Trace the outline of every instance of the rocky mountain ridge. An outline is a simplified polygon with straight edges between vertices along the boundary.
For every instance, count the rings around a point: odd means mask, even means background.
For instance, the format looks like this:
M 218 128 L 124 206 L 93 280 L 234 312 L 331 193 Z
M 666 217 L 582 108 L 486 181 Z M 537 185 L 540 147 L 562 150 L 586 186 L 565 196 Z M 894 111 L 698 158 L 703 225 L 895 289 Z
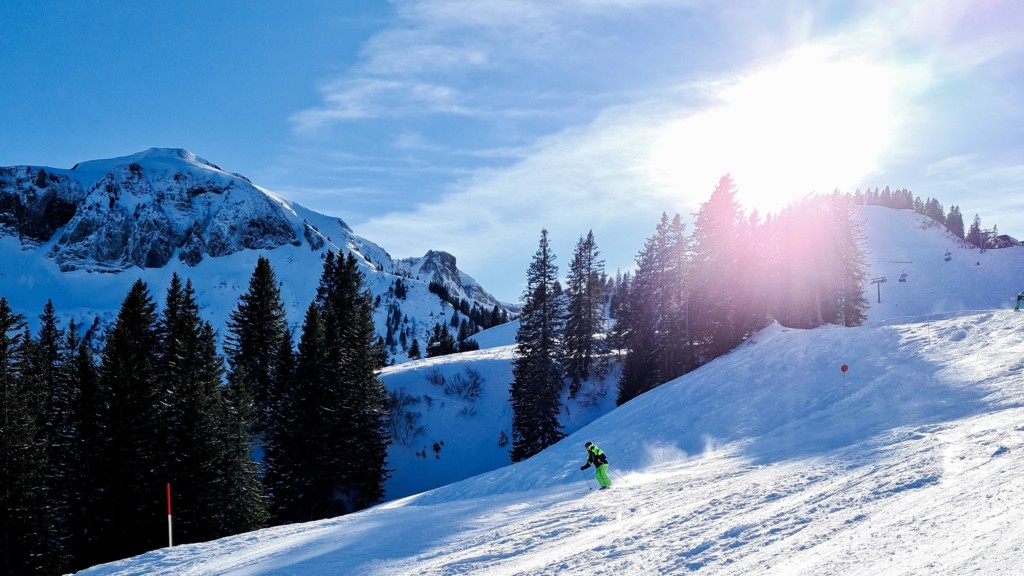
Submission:
M 83 284 L 82 278 L 94 276 L 154 277 L 152 290 L 158 294 L 164 288 L 163 279 L 175 271 L 197 284 L 197 293 L 217 293 L 224 303 L 209 304 L 213 317 L 225 316 L 239 294 L 246 288 L 256 253 L 270 258 L 287 292 L 294 292 L 292 323 L 298 323 L 319 279 L 322 258 L 328 250 L 356 255 L 367 278 L 367 287 L 380 299 L 378 331 L 397 333 L 398 325 L 385 329 L 387 318 L 408 316 L 407 339 L 421 338 L 441 319 L 450 320 L 451 307 L 428 290 L 430 283 L 442 284 L 453 298 L 483 309 L 508 308 L 457 267 L 455 255 L 429 249 L 422 258 L 393 259 L 380 245 L 356 235 L 343 220 L 312 211 L 262 188 L 242 175 L 230 173 L 184 149 L 154 148 L 126 157 L 80 162 L 70 169 L 35 166 L 0 167 L 0 253 L 11 266 L 0 285 L 0 296 L 6 296 L 17 310 L 32 318 L 39 313 L 38 296 L 46 292 L 57 303 L 67 291 L 79 293 L 72 299 L 83 307 L 82 316 L 88 316 L 89 298 L 81 293 L 84 284 L 118 285 L 124 282 L 91 279 Z M 111 313 L 111 304 L 97 301 L 96 312 L 99 317 Z M 406 285 L 397 298 L 394 284 L 401 279 Z M 14 261 L 31 262 L 27 267 Z

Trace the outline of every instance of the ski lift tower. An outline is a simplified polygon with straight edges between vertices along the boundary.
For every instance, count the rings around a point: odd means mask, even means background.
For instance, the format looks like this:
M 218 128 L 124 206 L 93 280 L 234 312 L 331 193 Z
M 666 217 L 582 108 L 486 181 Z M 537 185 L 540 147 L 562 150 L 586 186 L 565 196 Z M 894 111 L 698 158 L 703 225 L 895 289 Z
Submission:
M 880 284 L 887 282 L 887 277 L 880 277 L 871 279 L 871 283 L 876 285 L 877 289 L 877 302 L 880 303 Z

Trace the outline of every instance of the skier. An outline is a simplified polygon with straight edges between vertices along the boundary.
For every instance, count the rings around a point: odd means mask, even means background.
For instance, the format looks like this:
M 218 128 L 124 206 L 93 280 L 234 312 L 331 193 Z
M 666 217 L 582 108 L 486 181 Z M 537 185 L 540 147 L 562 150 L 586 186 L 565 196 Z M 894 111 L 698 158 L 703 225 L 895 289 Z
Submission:
M 580 468 L 581 471 L 587 469 L 593 464 L 596 470 L 596 479 L 600 486 L 600 489 L 606 489 L 611 487 L 612 483 L 607 473 L 608 465 L 608 459 L 601 449 L 592 442 L 588 441 L 584 444 L 588 455 L 587 463 Z
M 1018 294 L 1016 298 L 1016 305 L 1014 309 L 1015 311 L 1019 311 L 1020 310 L 1022 305 L 1022 301 L 1024 301 L 1024 291 L 1023 291 L 1019 293 Z

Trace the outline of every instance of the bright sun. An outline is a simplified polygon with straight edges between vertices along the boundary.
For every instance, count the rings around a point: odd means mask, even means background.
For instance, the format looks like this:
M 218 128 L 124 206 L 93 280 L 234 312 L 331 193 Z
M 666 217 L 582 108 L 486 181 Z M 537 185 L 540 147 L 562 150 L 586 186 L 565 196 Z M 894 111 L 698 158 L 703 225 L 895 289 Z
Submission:
M 894 88 L 898 80 L 892 70 L 856 57 L 838 56 L 827 49 L 806 47 L 793 52 L 776 65 L 743 76 L 718 91 L 719 105 L 662 126 L 651 151 L 648 170 L 662 188 L 675 188 L 675 194 L 697 195 L 702 202 L 723 173 L 731 173 L 739 189 L 739 200 L 747 211 L 776 212 L 793 200 L 813 192 L 849 191 L 878 166 L 882 154 L 891 142 L 897 121 Z

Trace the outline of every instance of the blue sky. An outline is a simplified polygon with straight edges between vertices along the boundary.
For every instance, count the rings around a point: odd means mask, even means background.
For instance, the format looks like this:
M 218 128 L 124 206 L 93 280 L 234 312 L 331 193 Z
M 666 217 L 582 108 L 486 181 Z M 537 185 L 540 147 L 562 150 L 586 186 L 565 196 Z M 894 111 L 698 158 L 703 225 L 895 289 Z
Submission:
M 0 5 L 0 165 L 32 164 L 67 168 L 81 160 L 121 156 L 152 147 L 182 147 L 315 210 L 342 217 L 359 234 L 380 244 L 396 257 L 419 255 L 432 248 L 456 254 L 460 266 L 503 300 L 517 300 L 542 227 L 547 228 L 563 269 L 578 238 L 592 229 L 610 272 L 628 267 L 663 212 L 691 215 L 725 172 L 733 174 L 744 209 L 773 212 L 806 193 L 890 185 L 958 206 L 968 220 L 979 213 L 985 226 L 1024 238 L 1024 7 L 1015 1 L 908 0 L 899 2 L 654 0 L 472 1 L 168 2 L 7 0 Z

